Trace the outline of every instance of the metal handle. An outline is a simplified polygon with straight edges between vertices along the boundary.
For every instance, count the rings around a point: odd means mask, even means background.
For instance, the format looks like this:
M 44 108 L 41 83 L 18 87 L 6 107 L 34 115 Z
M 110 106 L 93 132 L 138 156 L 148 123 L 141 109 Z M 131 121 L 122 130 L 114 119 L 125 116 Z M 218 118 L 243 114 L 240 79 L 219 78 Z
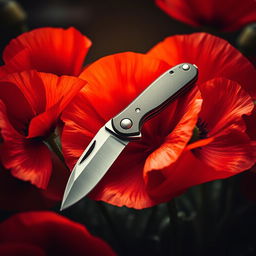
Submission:
M 178 97 L 182 93 L 186 91 L 194 84 L 197 79 L 198 73 L 196 66 L 188 63 L 183 63 L 174 67 L 167 71 L 158 78 L 149 86 L 131 103 L 121 112 L 112 119 L 112 125 L 113 129 L 117 135 L 128 139 L 132 139 L 132 137 L 138 137 L 140 134 L 141 127 L 143 123 L 161 110 L 169 103 Z

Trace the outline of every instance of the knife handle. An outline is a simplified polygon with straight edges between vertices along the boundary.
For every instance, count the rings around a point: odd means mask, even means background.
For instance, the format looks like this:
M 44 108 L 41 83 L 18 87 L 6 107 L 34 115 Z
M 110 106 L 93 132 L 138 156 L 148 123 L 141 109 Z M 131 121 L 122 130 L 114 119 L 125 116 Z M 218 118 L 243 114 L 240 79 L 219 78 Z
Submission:
M 121 112 L 112 119 L 112 127 L 117 136 L 128 139 L 135 139 L 140 137 L 140 133 L 141 127 L 144 122 L 163 109 L 166 105 L 174 100 L 179 96 L 190 88 L 196 82 L 198 74 L 198 70 L 194 65 L 187 63 L 182 63 L 172 68 L 164 73 L 159 77 L 152 83 L 133 101 Z

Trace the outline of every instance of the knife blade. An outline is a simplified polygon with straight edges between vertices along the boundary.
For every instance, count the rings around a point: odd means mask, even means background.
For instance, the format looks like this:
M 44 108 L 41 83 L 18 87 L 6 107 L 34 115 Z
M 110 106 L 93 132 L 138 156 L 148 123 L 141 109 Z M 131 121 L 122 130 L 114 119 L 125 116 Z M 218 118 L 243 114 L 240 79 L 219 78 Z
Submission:
M 78 160 L 72 171 L 66 186 L 61 206 L 61 210 L 65 209 L 77 202 L 89 193 L 98 183 L 103 177 L 125 147 L 131 141 L 141 138 L 141 128 L 143 123 L 154 116 L 175 99 L 192 87 L 196 81 L 198 76 L 198 69 L 194 64 L 186 63 L 182 63 L 172 68 L 165 72 L 152 83 L 134 100 L 122 111 L 117 115 L 106 123 L 97 133 L 82 154 Z

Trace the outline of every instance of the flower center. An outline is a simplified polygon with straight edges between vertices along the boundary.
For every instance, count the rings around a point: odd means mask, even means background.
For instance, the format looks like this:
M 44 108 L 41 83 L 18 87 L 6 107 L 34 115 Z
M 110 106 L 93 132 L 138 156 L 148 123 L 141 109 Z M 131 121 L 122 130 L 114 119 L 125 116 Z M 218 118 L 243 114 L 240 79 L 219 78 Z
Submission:
M 203 120 L 200 118 L 199 118 L 193 131 L 193 134 L 188 144 L 190 144 L 199 140 L 207 138 L 209 136 L 207 136 L 209 131 L 208 131 L 207 127 L 207 123 Z
M 200 118 L 199 118 L 197 122 L 196 126 L 198 129 L 198 137 L 199 139 L 203 139 L 207 138 L 207 135 L 209 131 L 208 131 L 207 127 L 207 123 L 205 121 Z

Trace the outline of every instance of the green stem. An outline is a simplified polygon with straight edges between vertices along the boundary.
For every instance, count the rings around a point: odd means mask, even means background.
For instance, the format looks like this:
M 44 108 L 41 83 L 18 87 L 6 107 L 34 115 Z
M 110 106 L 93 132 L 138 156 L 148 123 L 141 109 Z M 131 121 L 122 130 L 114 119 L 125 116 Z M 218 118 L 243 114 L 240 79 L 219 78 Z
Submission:
M 62 151 L 60 147 L 56 141 L 56 140 L 58 136 L 54 133 L 53 133 L 45 140 L 44 141 L 47 145 L 56 155 L 58 157 L 68 170 L 69 170 L 69 168 L 66 164 L 65 159 L 64 159 Z

